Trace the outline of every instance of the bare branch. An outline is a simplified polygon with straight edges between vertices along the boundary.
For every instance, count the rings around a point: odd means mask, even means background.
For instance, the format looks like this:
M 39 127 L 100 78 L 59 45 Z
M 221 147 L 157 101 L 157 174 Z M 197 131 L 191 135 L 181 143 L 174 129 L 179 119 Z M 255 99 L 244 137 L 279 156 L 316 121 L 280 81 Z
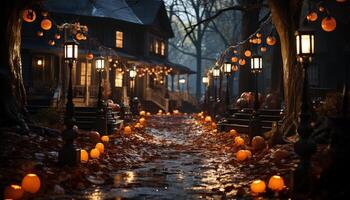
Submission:
M 176 50 L 182 53 L 183 54 L 191 56 L 196 58 L 197 56 L 197 54 L 185 51 L 182 49 L 178 47 L 174 44 L 170 42 L 169 43 L 170 47 L 171 46 Z M 201 58 L 204 60 L 214 61 L 217 59 L 213 58 L 202 56 Z

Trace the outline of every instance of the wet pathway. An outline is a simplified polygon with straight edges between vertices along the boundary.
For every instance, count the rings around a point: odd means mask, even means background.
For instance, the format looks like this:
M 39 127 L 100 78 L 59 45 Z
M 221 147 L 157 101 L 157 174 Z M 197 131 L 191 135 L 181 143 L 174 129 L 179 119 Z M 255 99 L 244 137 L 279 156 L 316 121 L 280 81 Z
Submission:
M 115 172 L 113 184 L 110 188 L 97 188 L 87 194 L 93 199 L 199 199 L 203 198 L 216 199 L 221 199 L 224 197 L 234 196 L 238 191 L 233 189 L 238 186 L 231 184 L 235 178 L 244 178 L 236 176 L 235 169 L 229 165 L 224 166 L 223 163 L 227 161 L 228 155 L 219 151 L 220 147 L 216 144 L 214 144 L 215 140 L 211 140 L 201 127 L 193 119 L 185 117 L 169 117 L 163 118 L 153 117 L 148 123 L 151 125 L 146 128 L 146 133 L 154 137 L 154 142 L 163 145 L 160 149 L 160 157 L 137 168 Z

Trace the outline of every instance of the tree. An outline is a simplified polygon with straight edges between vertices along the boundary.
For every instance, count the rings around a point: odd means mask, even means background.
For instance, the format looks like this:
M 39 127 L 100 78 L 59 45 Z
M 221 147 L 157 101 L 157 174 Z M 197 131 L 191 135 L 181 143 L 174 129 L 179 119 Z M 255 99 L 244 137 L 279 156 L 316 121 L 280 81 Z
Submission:
M 9 0 L 2 6 L 4 6 L 1 13 L 1 47 L 0 47 L 3 52 L 1 53 L 0 70 L 0 83 L 1 87 L 0 92 L 0 126 L 20 125 L 23 128 L 27 128 L 23 115 L 26 103 L 26 95 L 23 83 L 21 57 L 20 51 L 21 43 L 21 14 L 24 9 L 34 1 L 32 0 Z

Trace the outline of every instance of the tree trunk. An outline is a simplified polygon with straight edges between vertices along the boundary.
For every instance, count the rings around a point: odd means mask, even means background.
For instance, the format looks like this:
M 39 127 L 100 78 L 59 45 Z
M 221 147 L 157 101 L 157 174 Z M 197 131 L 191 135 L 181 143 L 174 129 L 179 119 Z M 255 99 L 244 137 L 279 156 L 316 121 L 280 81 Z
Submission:
M 302 0 L 287 0 L 283 1 L 277 0 L 270 0 L 268 1 L 272 14 L 272 19 L 280 38 L 281 45 L 281 49 L 283 65 L 283 78 L 284 92 L 285 114 L 286 118 L 284 124 L 284 128 L 283 132 L 287 133 L 291 131 L 295 131 L 296 126 L 299 113 L 302 90 L 303 71 L 301 66 L 297 64 L 296 60 L 295 41 L 295 37 L 294 35 L 299 25 L 300 14 L 302 6 Z
M 196 62 L 197 66 L 196 68 L 197 72 L 196 77 L 196 96 L 197 100 L 199 100 L 201 96 L 201 82 L 202 66 L 202 54 L 201 43 L 202 43 L 201 41 L 197 43 L 200 45 L 196 45 Z
M 274 47 L 273 50 L 272 58 L 271 75 L 271 91 L 268 91 L 278 94 L 282 94 L 282 81 L 283 77 L 282 72 L 282 64 L 281 47 L 280 43 L 277 42 Z
M 21 43 L 21 13 L 24 8 L 30 1 L 7 1 L 1 13 L 1 45 L 1 51 L 2 49 L 0 64 L 0 87 L 1 85 L 0 94 L 0 126 L 20 125 L 24 128 L 27 128 L 24 121 L 22 113 L 25 111 L 26 95 L 23 83 L 21 57 L 20 53 Z

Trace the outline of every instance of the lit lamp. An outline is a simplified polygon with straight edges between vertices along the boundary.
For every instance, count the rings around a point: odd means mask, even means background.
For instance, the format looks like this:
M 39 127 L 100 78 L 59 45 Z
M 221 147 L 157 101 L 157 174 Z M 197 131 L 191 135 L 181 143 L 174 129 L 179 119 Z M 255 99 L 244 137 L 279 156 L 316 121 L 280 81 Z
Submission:
M 129 76 L 131 79 L 131 83 L 130 87 L 131 93 L 131 99 L 132 97 L 130 108 L 133 115 L 135 115 L 139 114 L 138 110 L 138 106 L 139 102 L 137 97 L 135 95 L 136 91 L 135 93 L 135 79 L 137 75 L 137 72 L 135 67 L 134 67 L 132 68 L 131 68 L 129 72 Z
M 308 179 L 309 175 L 310 167 L 310 159 L 316 148 L 315 142 L 311 140 L 310 137 L 312 131 L 310 125 L 310 119 L 311 115 L 309 110 L 307 90 L 308 90 L 308 72 L 307 70 L 310 63 L 314 54 L 314 33 L 311 31 L 298 31 L 295 33 L 296 39 L 296 49 L 297 59 L 301 64 L 303 68 L 304 74 L 301 108 L 299 117 L 300 123 L 297 132 L 300 137 L 299 141 L 295 143 L 294 148 L 295 152 L 300 156 L 300 163 L 294 174 L 295 181 L 301 183 L 305 184 L 295 184 L 296 191 L 302 191 L 308 188 L 308 184 L 310 180 Z
M 207 95 L 208 97 L 207 93 L 209 82 L 209 77 L 208 76 L 204 76 L 203 78 L 202 76 L 202 82 L 205 86 L 205 90 L 204 93 L 205 91 L 204 98 L 204 103 L 207 103 Z
M 263 66 L 262 65 L 262 57 L 258 55 L 255 55 L 251 57 L 251 71 L 255 76 L 255 94 L 254 101 L 253 112 L 251 116 L 249 128 L 250 128 L 250 133 L 252 137 L 261 134 L 261 127 L 260 120 L 258 114 L 258 110 L 260 106 L 259 104 L 258 87 L 258 74 L 263 71 L 262 70 Z
M 65 60 L 68 64 L 69 68 L 69 82 L 67 95 L 66 112 L 64 117 L 65 129 L 62 134 L 62 137 L 64 141 L 64 144 L 62 148 L 59 152 L 59 156 L 58 160 L 61 165 L 75 165 L 80 162 L 80 150 L 75 149 L 74 141 L 77 136 L 77 128 L 73 128 L 76 122 L 75 120 L 75 116 L 73 100 L 72 76 L 73 64 L 77 61 L 78 57 L 78 43 L 74 40 L 69 40 L 64 43 L 64 56 Z
M 214 82 L 214 90 L 215 88 L 214 97 L 215 101 L 217 101 L 217 88 L 218 90 L 217 85 L 217 80 L 220 76 L 220 69 L 218 67 L 214 67 L 212 71 L 213 72 Z
M 106 115 L 107 115 L 105 108 L 105 106 L 104 102 L 102 98 L 102 72 L 104 71 L 105 67 L 105 58 L 101 56 L 99 57 L 97 57 L 95 61 L 95 67 L 99 75 L 99 80 L 98 99 L 97 105 L 96 120 L 96 125 L 97 131 L 103 135 L 107 134 L 107 119 Z
M 228 107 L 230 103 L 230 99 L 229 82 L 229 78 L 231 74 L 232 70 L 232 64 L 228 62 L 225 62 L 223 66 L 224 70 L 224 72 L 226 75 L 226 93 L 225 100 L 226 106 L 226 110 L 228 110 Z
M 98 71 L 99 75 L 99 82 L 98 99 L 98 108 L 102 108 L 104 101 L 102 99 L 102 73 L 104 70 L 105 66 L 105 62 L 104 57 L 98 57 L 97 59 L 96 57 L 95 64 L 96 70 Z
M 184 85 L 186 82 L 185 78 L 180 78 L 179 82 L 182 86 L 183 87 L 181 87 L 183 91 L 184 89 L 182 88 L 184 88 L 183 84 Z

